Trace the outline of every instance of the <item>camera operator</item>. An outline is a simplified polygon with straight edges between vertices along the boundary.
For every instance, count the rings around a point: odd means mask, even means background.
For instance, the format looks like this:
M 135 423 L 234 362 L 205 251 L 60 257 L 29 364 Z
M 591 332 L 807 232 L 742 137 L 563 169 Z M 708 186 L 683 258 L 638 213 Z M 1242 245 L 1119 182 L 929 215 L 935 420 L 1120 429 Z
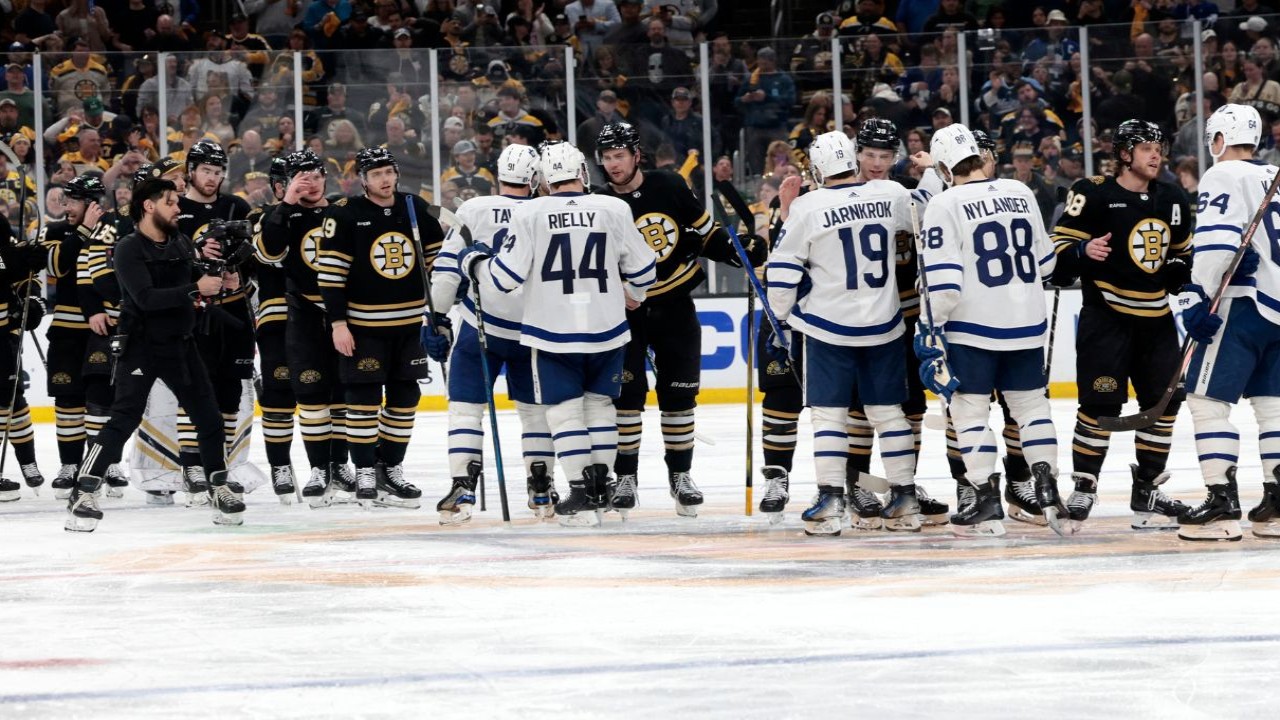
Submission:
M 65 530 L 91 533 L 103 516 L 95 497 L 107 467 L 119 461 L 125 441 L 139 427 L 151 388 L 157 379 L 165 382 L 195 423 L 201 459 L 209 480 L 208 500 L 213 506 L 215 524 L 241 524 L 244 505 L 227 488 L 224 436 L 213 388 L 195 343 L 196 315 L 193 299 L 216 296 L 225 286 L 221 275 L 205 275 L 198 267 L 198 257 L 190 240 L 177 229 L 179 203 L 175 184 L 160 178 L 145 178 L 135 188 L 131 211 L 137 230 L 118 241 L 112 261 L 123 292 L 119 332 L 113 339 L 115 397 L 107 422 L 90 447 L 69 501 Z M 207 248 L 208 256 L 218 254 Z

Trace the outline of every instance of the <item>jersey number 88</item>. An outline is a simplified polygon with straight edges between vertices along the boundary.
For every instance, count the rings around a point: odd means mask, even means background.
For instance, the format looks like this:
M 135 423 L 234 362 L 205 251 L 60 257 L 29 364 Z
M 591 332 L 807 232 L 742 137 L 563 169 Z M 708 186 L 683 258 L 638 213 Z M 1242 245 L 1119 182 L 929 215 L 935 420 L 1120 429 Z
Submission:
M 988 221 L 976 226 L 974 233 L 974 250 L 978 258 L 976 266 L 980 282 L 989 287 L 999 287 L 1007 285 L 1015 276 L 1025 283 L 1034 283 L 1038 281 L 1037 262 L 1033 251 L 1034 243 L 1034 233 L 1029 219 L 1017 217 L 1011 220 L 1007 229 L 1000 221 Z

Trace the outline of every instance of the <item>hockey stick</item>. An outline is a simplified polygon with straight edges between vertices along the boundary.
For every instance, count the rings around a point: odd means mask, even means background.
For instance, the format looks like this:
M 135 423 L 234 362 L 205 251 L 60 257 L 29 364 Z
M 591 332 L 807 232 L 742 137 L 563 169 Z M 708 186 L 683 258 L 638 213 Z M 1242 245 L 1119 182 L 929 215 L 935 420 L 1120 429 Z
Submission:
M 32 289 L 35 284 L 35 271 L 28 271 L 20 320 L 16 335 L 17 350 L 14 365 L 12 379 L 13 384 L 7 404 L 3 437 L 0 441 L 0 477 L 2 479 L 9 449 L 13 416 L 18 392 L 21 382 L 25 327 L 27 321 Z M 18 216 L 18 232 L 23 234 L 25 204 L 26 200 L 27 180 L 25 165 L 18 163 L 15 155 L 6 143 L 0 142 L 0 152 L 18 165 L 20 182 Z M 38 495 L 38 487 L 33 487 L 33 491 Z
M 1049 333 L 1044 370 L 1047 386 L 1052 367 L 1052 362 L 1061 295 L 1061 288 L 1055 288 L 1053 298 L 1050 321 Z
M 753 513 L 753 480 L 754 406 L 755 358 L 758 329 L 755 316 L 755 293 L 748 293 L 747 304 L 748 339 L 746 352 L 747 368 L 746 433 L 747 440 L 745 455 L 745 513 L 749 518 Z
M 510 516 L 502 455 L 493 389 L 493 382 L 487 356 L 487 338 L 483 316 L 483 308 L 479 283 L 471 282 L 475 306 L 476 327 L 480 349 L 480 361 L 490 421 L 491 437 L 494 450 L 502 514 L 504 523 L 510 523 Z M 460 231 L 466 244 L 470 246 L 474 242 L 471 233 L 465 225 L 460 225 Z M 484 506 L 482 501 L 482 512 Z
M 911 217 L 916 249 L 916 259 L 922 310 L 932 336 L 935 340 L 939 339 L 937 329 L 934 322 L 923 256 L 924 244 L 917 204 L 913 198 L 911 202 Z M 939 395 L 942 411 L 941 415 L 927 414 L 924 419 L 924 425 L 930 429 L 945 431 L 947 427 L 947 405 L 945 397 Z
M 734 228 L 725 226 L 744 269 L 752 290 L 760 300 L 765 316 L 768 320 L 779 342 L 785 351 L 788 359 L 792 375 L 798 385 L 802 385 L 798 372 L 795 367 L 794 358 L 787 333 L 783 331 L 782 327 L 768 301 L 767 295 L 759 279 L 756 275 L 744 248 Z
M 432 296 L 430 274 L 426 267 L 427 261 L 423 246 L 421 242 L 419 227 L 413 200 L 415 196 L 406 194 L 405 200 L 413 238 L 414 248 L 418 255 L 419 260 L 418 264 L 423 279 L 427 305 L 429 313 L 427 323 L 434 334 L 438 331 L 435 325 L 436 312 Z M 443 379 L 447 388 L 448 382 L 448 375 L 446 363 L 442 362 L 440 364 Z
M 1184 384 L 1184 377 L 1198 344 L 1188 335 L 1183 342 L 1182 357 L 1179 368 L 1169 381 L 1161 398 L 1149 408 L 1132 415 L 1116 417 L 1098 417 L 1098 427 L 1108 431 L 1133 431 L 1151 426 L 1163 415 L 1173 397 Z M 1245 253 L 1251 245 L 1255 233 L 1269 209 L 1280 185 L 1280 172 L 1276 172 L 1260 205 L 1242 234 L 1240 244 L 1228 265 L 1210 302 L 1209 313 L 1215 313 L 1239 266 Z

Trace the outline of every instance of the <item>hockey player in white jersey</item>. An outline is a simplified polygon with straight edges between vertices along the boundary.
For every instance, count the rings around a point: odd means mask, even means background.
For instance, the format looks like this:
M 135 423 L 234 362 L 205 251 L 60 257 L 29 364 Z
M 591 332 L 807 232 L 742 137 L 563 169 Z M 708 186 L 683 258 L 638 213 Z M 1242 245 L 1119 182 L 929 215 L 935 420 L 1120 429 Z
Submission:
M 528 505 L 538 518 L 551 518 L 557 496 L 553 485 L 554 454 L 544 409 L 534 404 L 530 349 L 520 344 L 522 292 L 504 293 L 491 286 L 470 287 L 458 270 L 457 255 L 475 240 L 499 247 L 509 233 L 511 215 L 516 208 L 530 198 L 537 185 L 538 153 L 528 145 L 511 145 L 504 149 L 498 161 L 499 195 L 475 197 L 463 203 L 456 213 L 461 224 L 451 229 L 432 272 L 433 305 L 437 310 L 433 331 L 424 327 L 423 340 L 429 356 L 439 362 L 450 361 L 448 450 L 452 487 L 438 505 L 442 524 L 460 524 L 470 519 L 475 502 L 476 487 L 483 470 L 483 415 L 488 393 L 501 368 L 506 368 L 509 397 L 514 401 L 521 422 Z M 472 293 L 481 292 L 487 350 L 482 350 L 476 326 L 476 305 Z M 443 313 L 459 300 L 463 324 L 454 340 L 450 321 Z M 486 388 L 480 361 L 480 352 L 487 352 L 491 386 Z
M 1211 313 L 1209 297 L 1218 290 L 1242 243 L 1243 231 L 1252 221 L 1278 169 L 1253 157 L 1264 127 L 1257 111 L 1248 105 L 1228 104 L 1216 110 L 1206 123 L 1206 144 L 1216 163 L 1201 176 L 1196 214 L 1192 281 L 1177 298 L 1188 335 L 1198 343 L 1185 377 L 1188 400 L 1194 423 L 1196 449 L 1208 493 L 1205 502 L 1178 515 L 1179 537 L 1188 540 L 1241 540 L 1241 510 L 1237 487 L 1239 432 L 1229 419 L 1231 405 L 1249 396 L 1257 418 L 1264 485 L 1262 502 L 1248 514 L 1257 537 L 1280 538 L 1280 379 L 1280 202 L 1271 201 L 1235 272 L 1215 313 Z
M 1022 183 L 987 177 L 976 139 L 966 127 L 956 124 L 940 130 L 932 139 L 930 153 L 943 180 L 953 186 L 931 200 L 924 216 L 922 246 L 929 311 L 917 327 L 916 350 L 922 361 L 921 378 L 932 391 L 950 397 L 950 412 L 958 434 L 968 480 L 976 486 L 976 502 L 960 508 L 950 521 L 960 534 L 1000 535 L 1004 533 L 995 466 L 996 444 L 988 423 L 992 390 L 1001 390 L 1019 427 L 1024 453 L 1031 466 L 1038 501 L 1053 529 L 1062 534 L 1065 509 L 1057 489 L 1057 446 L 1047 398 L 1043 348 L 1047 326 L 1042 280 L 1052 272 L 1056 260 L 1033 195 Z
M 523 286 L 520 343 L 531 348 L 534 402 L 545 407 L 557 459 L 569 481 L 570 495 L 556 504 L 556 514 L 562 526 L 598 526 L 606 504 L 608 474 L 617 452 L 617 417 L 612 401 L 621 391 L 623 356 L 629 333 L 625 313 L 628 306 L 638 306 L 655 278 L 656 257 L 636 228 L 627 204 L 616 198 L 585 194 L 589 174 L 583 154 L 568 143 L 546 146 L 538 170 L 551 194 L 524 202 L 511 215 L 511 230 L 497 249 L 478 242 L 459 252 L 458 267 L 475 282 L 509 293 Z
M 907 380 L 900 339 L 905 332 L 894 271 L 895 234 L 909 229 L 909 191 L 886 179 L 858 183 L 854 145 L 842 131 L 820 135 L 810 147 L 811 167 L 824 186 L 795 200 L 778 244 L 767 261 L 768 300 L 780 322 L 792 324 L 803 339 L 805 405 L 810 406 L 814 432 L 815 470 L 819 493 L 814 505 L 803 513 L 807 535 L 839 535 L 844 515 L 847 447 L 846 422 L 855 389 L 865 408 L 865 415 L 882 439 L 882 458 L 891 487 L 891 498 L 882 511 L 885 529 L 919 531 L 921 520 L 914 482 L 914 439 L 901 405 L 907 398 Z M 802 294 L 798 289 L 806 279 L 810 287 Z

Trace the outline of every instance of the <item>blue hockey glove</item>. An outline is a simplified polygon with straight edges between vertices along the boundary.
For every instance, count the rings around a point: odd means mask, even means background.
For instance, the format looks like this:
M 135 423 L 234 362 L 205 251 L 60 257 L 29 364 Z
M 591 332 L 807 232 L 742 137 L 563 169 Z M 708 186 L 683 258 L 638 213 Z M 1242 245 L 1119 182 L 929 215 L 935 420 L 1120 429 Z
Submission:
M 492 249 L 486 244 L 482 242 L 477 242 L 463 248 L 463 249 L 458 255 L 458 266 L 465 278 L 469 278 L 474 281 L 475 279 L 474 268 L 475 264 L 490 257 L 494 254 Z
M 1236 283 L 1250 277 L 1256 273 L 1260 267 L 1261 259 L 1259 254 L 1252 246 L 1248 246 L 1242 255 L 1241 260 L 1232 276 L 1232 285 Z
M 424 324 L 420 330 L 421 343 L 429 358 L 437 362 L 443 363 L 447 360 L 453 340 L 452 323 L 447 316 L 437 313 L 430 324 Z
M 765 349 L 766 353 L 770 359 L 785 363 L 791 359 L 788 350 L 793 341 L 793 335 L 790 327 L 786 322 L 780 323 L 782 332 L 785 337 L 786 346 L 783 339 L 776 332 L 771 338 Z
M 928 363 L 936 359 L 945 357 L 946 347 L 945 340 L 941 332 L 933 329 L 921 321 L 916 327 L 916 331 L 913 341 L 913 349 L 918 359 L 923 363 Z
M 1223 319 L 1219 316 L 1210 312 L 1208 299 L 1203 290 L 1197 285 L 1187 285 L 1184 289 L 1184 294 L 1178 297 L 1178 303 L 1182 308 L 1181 318 L 1188 335 L 1197 342 L 1210 345 L 1223 323 Z
M 935 394 L 941 396 L 949 403 L 959 384 L 958 379 L 953 375 L 945 356 L 937 356 L 933 360 L 920 364 L 919 373 L 923 386 Z

